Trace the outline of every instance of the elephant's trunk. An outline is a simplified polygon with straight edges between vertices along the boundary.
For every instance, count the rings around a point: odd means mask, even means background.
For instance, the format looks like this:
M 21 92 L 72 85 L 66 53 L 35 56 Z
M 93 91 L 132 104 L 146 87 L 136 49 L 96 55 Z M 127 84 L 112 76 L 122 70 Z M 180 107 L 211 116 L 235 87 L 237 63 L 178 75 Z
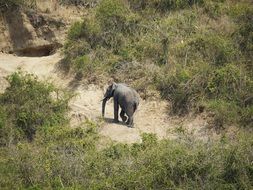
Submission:
M 106 98 L 104 98 L 102 104 L 102 117 L 104 117 L 105 111 L 105 106 L 108 99 Z

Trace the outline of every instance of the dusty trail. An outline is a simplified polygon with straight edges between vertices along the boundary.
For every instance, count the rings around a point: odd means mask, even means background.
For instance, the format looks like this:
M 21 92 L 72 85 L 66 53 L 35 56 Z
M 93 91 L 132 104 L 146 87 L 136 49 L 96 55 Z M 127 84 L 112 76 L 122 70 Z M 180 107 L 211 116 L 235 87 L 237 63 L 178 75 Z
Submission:
M 112 101 L 108 101 L 106 108 L 106 118 L 102 123 L 102 127 L 100 131 L 100 134 L 112 140 L 128 143 L 139 142 L 141 141 L 141 133 L 145 132 L 157 134 L 158 138 L 177 138 L 179 134 L 176 132 L 180 125 L 181 132 L 182 131 L 190 133 L 201 139 L 208 139 L 210 136 L 210 131 L 206 129 L 207 124 L 205 120 L 200 117 L 189 119 L 189 118 L 182 120 L 183 119 L 170 118 L 167 114 L 167 102 L 163 101 L 147 101 L 141 100 L 138 110 L 135 116 L 135 128 L 129 128 L 125 125 L 121 123 L 118 124 L 112 123 L 113 113 L 113 108 Z M 45 57 L 18 57 L 13 55 L 3 54 L 0 53 L 0 93 L 6 88 L 7 83 L 4 77 L 15 71 L 19 68 L 30 73 L 37 75 L 42 80 L 46 80 L 52 82 L 56 85 L 65 88 L 69 88 L 69 84 L 73 79 L 70 77 L 62 76 L 55 65 L 62 59 L 59 53 Z M 91 85 L 87 86 L 81 85 L 74 89 L 75 93 L 79 94 L 70 102 L 71 112 L 70 111 L 71 125 L 73 127 L 80 125 L 87 118 L 93 120 L 101 121 L 101 100 L 103 96 L 103 89 L 98 88 L 97 86 Z

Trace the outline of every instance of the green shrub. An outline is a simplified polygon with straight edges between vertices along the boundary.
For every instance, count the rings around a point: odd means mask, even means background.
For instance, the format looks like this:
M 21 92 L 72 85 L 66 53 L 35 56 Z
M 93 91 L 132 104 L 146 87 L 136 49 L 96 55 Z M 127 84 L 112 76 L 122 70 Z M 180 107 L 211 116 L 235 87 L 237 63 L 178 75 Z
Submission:
M 253 112 L 253 105 L 251 104 L 240 110 L 240 123 L 245 126 L 251 127 L 252 129 L 253 125 L 253 116 L 252 118 Z
M 83 23 L 79 22 L 75 22 L 71 27 L 69 30 L 68 34 L 68 38 L 72 40 L 78 39 L 82 37 L 83 37 L 84 33 L 83 35 L 84 31 L 82 30 L 84 30 Z
M 187 72 L 188 71 L 183 70 L 179 72 L 178 73 L 177 71 L 175 75 L 168 75 L 170 76 L 159 78 L 161 79 L 156 79 L 158 83 L 157 82 L 157 86 L 161 93 L 162 97 L 168 100 L 172 103 L 171 108 L 172 112 L 175 113 L 180 114 L 184 114 L 188 112 L 191 106 L 190 107 L 191 100 L 191 96 L 192 94 L 187 93 L 185 86 L 185 85 L 189 79 L 190 81 L 190 77 Z
M 1 105 L 0 108 L 0 147 L 2 146 L 10 143 L 10 141 L 6 141 L 6 139 L 10 139 L 10 137 L 11 131 L 10 133 L 11 128 L 9 127 L 8 126 L 7 121 L 7 117 L 5 111 L 5 110 Z
M 171 108 L 172 113 L 180 114 L 184 114 L 189 112 L 193 108 L 197 106 L 199 101 L 205 98 L 206 94 L 205 90 L 207 85 L 209 76 L 213 68 L 209 65 L 205 63 L 200 62 L 193 67 L 186 67 L 183 65 L 176 65 L 173 67 L 168 68 L 164 67 L 164 72 L 159 74 L 155 76 L 155 80 L 156 86 L 161 93 L 162 97 L 168 100 L 172 103 Z
M 37 144 L 42 144 L 46 145 L 52 143 L 53 147 L 57 149 L 57 146 L 53 144 L 55 143 L 60 146 L 68 146 L 65 148 L 67 148 L 71 145 L 73 145 L 73 150 L 78 145 L 80 149 L 90 150 L 94 149 L 96 144 L 95 143 L 98 138 L 99 138 L 98 133 L 99 126 L 93 122 L 88 120 L 86 120 L 78 127 L 74 129 L 73 129 L 68 126 L 59 126 L 43 128 L 42 130 L 39 130 L 35 140 L 36 145 Z
M 89 43 L 91 47 L 95 47 L 100 43 L 101 39 L 102 32 L 100 26 L 94 19 L 95 18 L 88 18 L 81 22 L 75 22 L 71 27 L 68 34 L 68 39 L 71 41 L 80 39 L 84 39 Z
M 136 42 L 135 47 L 134 56 L 140 61 L 147 59 L 149 59 L 156 63 L 160 64 L 163 63 L 164 54 L 161 40 L 163 40 L 158 37 L 157 37 L 157 33 L 149 33 L 147 34 L 142 36 L 142 38 L 138 41 Z M 156 36 L 157 38 L 153 38 L 152 39 L 152 35 Z M 160 40 L 158 40 L 156 39 L 158 38 Z
M 170 72 L 166 73 L 166 66 L 164 73 L 158 74 L 155 78 L 156 85 L 160 92 L 163 98 L 167 99 L 172 103 L 171 107 L 172 113 L 183 114 L 191 110 L 198 110 L 199 106 L 202 107 L 202 103 L 206 101 L 209 102 L 207 108 L 211 108 L 210 110 L 214 111 L 218 118 L 214 118 L 220 126 L 233 123 L 242 124 L 250 123 L 251 120 L 249 116 L 250 110 L 250 106 L 252 106 L 251 96 L 253 89 L 252 81 L 243 67 L 239 67 L 234 64 L 227 64 L 226 66 L 218 68 L 204 63 L 195 64 L 194 66 L 191 65 L 187 67 L 180 65 L 176 65 L 176 67 L 170 67 Z M 248 103 L 245 103 L 246 99 Z
M 223 65 L 227 63 L 232 62 L 236 60 L 236 52 L 238 52 L 231 40 L 219 35 L 215 34 L 204 34 L 206 35 L 200 34 L 202 35 L 197 35 L 192 39 L 190 39 L 187 43 L 181 44 L 178 45 L 176 51 L 177 56 L 183 58 L 180 60 L 184 60 L 187 55 L 188 57 L 187 61 L 192 62 L 196 60 L 201 60 L 218 66 Z
M 199 5 L 203 4 L 204 1 L 202 0 L 140 0 L 142 1 L 134 0 L 129 0 L 131 7 L 138 10 L 138 9 L 153 8 L 159 11 L 160 12 L 165 12 L 180 9 L 188 8 L 195 4 Z
M 94 64 L 87 55 L 83 55 L 85 56 L 80 56 L 74 59 L 73 62 L 75 71 L 79 77 L 83 77 L 83 75 L 86 75 L 87 78 L 89 78 L 89 76 L 95 72 L 96 65 Z
M 0 108 L 0 129 L 1 129 L 5 126 L 6 122 L 6 117 L 5 112 L 1 106 Z
M 151 146 L 156 146 L 157 144 L 157 140 L 158 140 L 156 135 L 155 134 L 143 133 L 142 136 L 142 144 L 144 148 L 147 148 Z
M 128 146 L 124 144 L 114 144 L 116 145 L 112 145 L 104 150 L 103 151 L 106 157 L 109 158 L 110 158 L 114 160 L 119 160 L 117 159 L 123 158 L 123 157 L 128 155 L 130 151 Z
M 253 8 L 251 4 L 249 3 L 239 2 L 233 6 L 228 10 L 228 14 L 232 17 L 237 24 L 237 26 L 236 30 L 233 35 L 234 40 L 237 42 L 246 59 L 246 64 L 249 70 L 249 73 L 253 73 L 252 59 L 253 51 L 253 33 L 252 35 L 253 26 L 252 22 L 253 16 Z
M 191 6 L 195 4 L 199 4 L 199 5 L 203 3 L 203 0 L 168 0 L 170 1 L 166 0 L 157 0 L 153 2 L 153 6 L 155 6 L 155 8 L 163 12 L 172 10 L 186 8 Z
M 120 0 L 102 0 L 98 7 L 97 8 L 96 13 L 96 17 L 100 23 L 104 30 L 109 31 L 115 32 L 116 31 L 121 31 L 125 28 L 124 27 L 126 20 L 127 14 L 129 14 L 130 13 L 124 1 Z
M 67 5 L 82 6 L 87 7 L 94 7 L 98 2 L 98 0 L 60 0 L 60 2 L 59 0 L 60 4 Z
M 206 103 L 206 105 L 208 110 L 214 113 L 213 119 L 214 125 L 218 129 L 222 128 L 224 125 L 225 124 L 231 124 L 238 123 L 240 107 L 235 104 L 237 103 L 233 102 L 227 102 L 223 100 L 212 100 Z
M 92 51 L 92 49 L 100 43 L 98 39 L 99 37 L 99 28 L 96 27 L 96 24 L 91 24 L 93 23 L 91 20 L 87 19 L 82 22 L 77 22 L 73 24 L 68 33 L 68 40 L 65 44 L 64 47 L 64 51 L 65 57 L 61 63 L 61 67 L 66 71 L 74 70 L 74 72 L 77 72 L 77 76 L 82 77 L 83 73 L 82 68 L 86 67 L 85 66 L 85 63 L 89 62 L 90 64 L 90 61 L 85 61 L 83 60 L 88 58 L 88 54 Z
M 205 13 L 206 13 L 212 18 L 217 19 L 223 12 L 224 0 L 205 0 L 207 1 L 203 1 L 203 5 Z
M 22 132 L 30 140 L 32 140 L 37 130 L 43 127 L 47 127 L 57 125 L 63 125 L 68 121 L 66 117 L 66 113 L 68 109 L 68 101 L 70 96 L 60 90 L 56 89 L 53 85 L 41 82 L 34 76 L 30 74 L 25 74 L 20 72 L 16 72 L 8 77 L 8 81 L 10 85 L 0 97 L 0 104 L 4 109 L 9 122 L 8 124 L 8 128 L 12 127 L 11 131 L 17 130 Z M 15 135 L 13 138 L 15 139 Z
M 245 88 L 244 84 L 248 81 L 244 81 L 245 77 L 241 75 L 242 70 L 235 65 L 229 64 L 224 67 L 217 69 L 209 76 L 207 90 L 211 97 L 216 98 L 233 99 L 239 98 L 238 97 L 238 89 Z
M 0 160 L 0 184 L 3 189 L 23 189 L 34 188 L 59 189 L 63 188 L 72 189 L 165 189 L 196 189 L 200 188 L 207 189 L 251 189 L 252 185 L 252 168 L 251 164 L 252 156 L 252 134 L 247 134 L 235 135 L 232 140 L 230 137 L 224 137 L 221 141 L 217 140 L 204 143 L 187 136 L 184 137 L 180 140 L 167 140 L 157 141 L 157 136 L 150 134 L 143 135 L 142 143 L 128 144 L 114 144 L 108 145 L 101 150 L 96 146 L 98 142 L 96 127 L 97 126 L 88 122 L 80 128 L 51 128 L 47 131 L 40 131 L 32 143 L 21 143 L 16 146 L 12 146 L 8 148 L 4 147 L 0 148 Z
M 101 30 L 100 26 L 94 19 L 90 18 L 91 19 L 84 19 L 84 21 L 82 22 L 77 22 L 72 25 L 68 33 L 68 38 L 70 41 L 81 40 L 79 39 L 84 39 L 89 43 L 91 47 L 95 47 L 99 44 L 101 43 Z
M 66 56 L 66 58 L 71 59 L 76 58 L 74 57 L 85 55 L 89 53 L 90 53 L 91 49 L 90 45 L 84 40 L 78 39 L 80 40 L 70 40 L 65 44 L 64 48 L 64 52 Z
M 104 47 L 111 49 L 117 54 L 118 52 L 123 46 L 125 38 L 124 36 L 129 36 L 134 35 L 134 34 L 138 27 L 139 17 L 132 13 L 127 5 L 127 3 L 121 0 L 115 0 L 117 1 L 109 0 L 103 0 L 96 9 L 95 18 L 96 18 L 95 22 L 98 22 L 101 28 L 102 32 L 102 38 L 101 40 Z
M 91 18 L 89 19 L 84 19 L 83 24 L 84 32 L 84 36 L 86 40 L 90 45 L 92 48 L 95 47 L 101 43 L 101 36 L 102 34 L 101 27 L 95 19 L 96 18 Z

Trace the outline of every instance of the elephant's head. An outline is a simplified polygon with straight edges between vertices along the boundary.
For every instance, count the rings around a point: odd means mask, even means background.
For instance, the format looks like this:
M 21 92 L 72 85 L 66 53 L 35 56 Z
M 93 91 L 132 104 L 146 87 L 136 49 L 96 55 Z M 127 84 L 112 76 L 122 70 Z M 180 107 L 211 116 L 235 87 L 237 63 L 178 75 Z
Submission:
M 105 106 L 107 101 L 112 97 L 113 97 L 115 88 L 116 88 L 117 84 L 113 82 L 107 89 L 104 95 L 102 106 L 102 115 L 104 118 L 105 110 Z

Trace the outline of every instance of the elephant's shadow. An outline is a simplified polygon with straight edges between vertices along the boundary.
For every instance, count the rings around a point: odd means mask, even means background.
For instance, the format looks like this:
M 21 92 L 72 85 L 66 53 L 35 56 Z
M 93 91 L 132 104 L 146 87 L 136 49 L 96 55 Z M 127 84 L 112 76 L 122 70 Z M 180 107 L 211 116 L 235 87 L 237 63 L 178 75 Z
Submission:
M 114 119 L 105 117 L 104 120 L 107 124 L 108 123 L 119 125 L 126 126 L 128 125 L 124 122 L 122 121 L 116 122 L 118 123 L 114 122 Z

